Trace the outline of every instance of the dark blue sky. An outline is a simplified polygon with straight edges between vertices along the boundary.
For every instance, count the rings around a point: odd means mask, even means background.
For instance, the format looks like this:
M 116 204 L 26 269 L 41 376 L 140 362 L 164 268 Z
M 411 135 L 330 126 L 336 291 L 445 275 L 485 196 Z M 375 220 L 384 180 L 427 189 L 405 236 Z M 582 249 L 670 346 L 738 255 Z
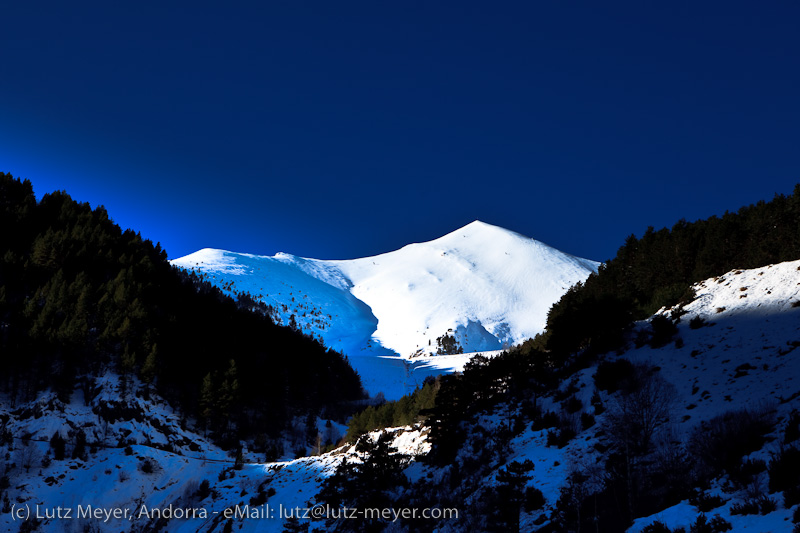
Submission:
M 800 3 L 580 2 L 252 2 L 130 3 L 5 2 L 0 9 L 0 169 L 31 180 L 38 195 L 63 188 L 76 199 L 106 206 L 115 221 L 163 244 L 173 258 L 207 246 L 269 255 L 279 251 L 320 258 L 350 258 L 392 250 L 406 243 L 432 239 L 476 219 L 516 230 L 576 255 L 602 260 L 612 257 L 628 234 L 720 213 L 792 190 L 800 175 Z

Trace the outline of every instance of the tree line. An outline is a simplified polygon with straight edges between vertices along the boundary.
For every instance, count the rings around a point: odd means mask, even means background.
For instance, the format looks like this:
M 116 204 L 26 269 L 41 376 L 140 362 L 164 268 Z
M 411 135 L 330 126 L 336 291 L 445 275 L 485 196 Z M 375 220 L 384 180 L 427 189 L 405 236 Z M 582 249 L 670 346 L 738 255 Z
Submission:
M 630 235 L 614 257 L 600 266 L 597 274 L 591 274 L 587 280 L 572 287 L 551 309 L 548 315 L 546 334 L 540 339 L 542 348 L 563 353 L 575 353 L 589 348 L 597 353 L 617 348 L 622 340 L 622 332 L 632 321 L 645 318 L 663 306 L 670 306 L 693 299 L 690 284 L 736 269 L 748 269 L 800 258 L 800 183 L 789 196 L 778 194 L 769 202 L 762 201 L 725 214 L 694 222 L 679 221 L 671 228 L 654 229 L 650 226 L 641 238 Z
M 298 332 L 277 325 L 263 313 L 256 313 L 196 276 L 171 266 L 163 249 L 132 230 L 123 230 L 113 222 L 104 208 L 73 201 L 64 191 L 45 195 L 37 203 L 31 183 L 0 172 L 0 387 L 15 401 L 31 401 L 39 391 L 51 388 L 65 401 L 81 383 L 107 369 L 118 371 L 132 385 L 139 383 L 144 392 L 155 390 L 188 416 L 201 422 L 218 440 L 231 442 L 260 433 L 275 437 L 293 418 L 364 398 L 360 379 L 343 355 Z

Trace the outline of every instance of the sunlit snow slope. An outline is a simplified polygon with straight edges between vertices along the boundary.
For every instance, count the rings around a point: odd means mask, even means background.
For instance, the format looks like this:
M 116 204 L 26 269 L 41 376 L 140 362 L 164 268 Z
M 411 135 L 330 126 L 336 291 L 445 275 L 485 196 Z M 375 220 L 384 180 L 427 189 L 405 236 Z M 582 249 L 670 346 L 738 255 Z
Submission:
M 373 393 L 383 386 L 369 382 L 388 362 L 378 362 L 374 356 L 400 356 L 405 359 L 437 353 L 437 338 L 447 334 L 453 335 L 465 353 L 496 350 L 522 341 L 542 331 L 549 308 L 571 285 L 583 280 L 598 267 L 598 263 L 566 254 L 525 236 L 491 225 L 477 221 L 433 241 L 405 246 L 399 250 L 368 258 L 332 261 L 302 258 L 282 253 L 269 257 L 205 249 L 175 260 L 173 264 L 203 274 L 207 280 L 230 292 L 245 292 L 273 307 L 273 315 L 281 324 L 295 323 L 305 331 L 322 339 L 327 345 L 348 355 Z M 407 388 L 417 383 L 412 374 L 415 363 L 400 360 L 391 362 Z M 388 397 L 396 395 L 384 389 Z

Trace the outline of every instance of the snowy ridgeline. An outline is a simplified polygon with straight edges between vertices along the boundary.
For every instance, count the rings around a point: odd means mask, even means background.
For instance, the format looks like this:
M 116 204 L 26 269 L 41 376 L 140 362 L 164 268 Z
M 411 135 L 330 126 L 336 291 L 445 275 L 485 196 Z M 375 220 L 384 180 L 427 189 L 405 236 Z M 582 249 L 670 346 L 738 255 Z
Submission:
M 307 259 L 281 253 L 268 257 L 206 249 L 172 261 L 172 264 L 197 273 L 230 294 L 247 293 L 264 304 L 277 322 L 298 327 L 348 356 L 372 395 L 382 391 L 387 398 L 396 398 L 414 389 L 430 373 L 461 367 L 468 358 L 452 359 L 449 363 L 424 361 L 429 355 L 497 351 L 532 337 L 544 330 L 548 309 L 570 287 L 598 269 L 598 263 L 569 255 L 516 233 L 477 221 L 434 241 L 408 245 L 397 251 L 361 259 L 334 261 Z

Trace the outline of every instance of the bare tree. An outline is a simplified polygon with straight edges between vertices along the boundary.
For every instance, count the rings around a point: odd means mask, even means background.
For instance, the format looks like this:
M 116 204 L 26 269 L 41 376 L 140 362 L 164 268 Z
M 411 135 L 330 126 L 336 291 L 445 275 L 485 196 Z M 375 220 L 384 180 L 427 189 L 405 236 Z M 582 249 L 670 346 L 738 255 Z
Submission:
M 569 464 L 568 468 L 567 483 L 562 487 L 558 506 L 560 510 L 558 517 L 563 526 L 577 532 L 581 532 L 582 511 L 589 512 L 595 527 L 595 531 L 599 533 L 600 524 L 597 497 L 605 489 L 608 477 L 602 464 L 587 458 L 583 458 Z
M 628 518 L 632 521 L 635 515 L 635 506 L 636 494 L 634 489 L 635 481 L 639 475 L 639 458 L 649 453 L 657 430 L 669 422 L 671 411 L 677 396 L 675 387 L 664 379 L 652 366 L 639 364 L 634 367 L 634 378 L 626 388 L 615 395 L 610 403 L 605 421 L 605 427 L 612 444 L 621 454 L 624 460 L 624 476 L 627 486 Z
M 34 442 L 27 441 L 17 452 L 17 460 L 20 466 L 25 469 L 27 474 L 33 466 L 41 461 L 42 455 L 37 446 Z
M 671 411 L 677 396 L 675 387 L 663 378 L 654 368 L 641 364 L 635 367 L 635 378 L 629 388 L 620 392 L 611 400 L 606 419 L 606 424 L 609 434 L 616 445 L 638 455 L 645 455 L 650 451 L 656 431 L 669 421 Z

